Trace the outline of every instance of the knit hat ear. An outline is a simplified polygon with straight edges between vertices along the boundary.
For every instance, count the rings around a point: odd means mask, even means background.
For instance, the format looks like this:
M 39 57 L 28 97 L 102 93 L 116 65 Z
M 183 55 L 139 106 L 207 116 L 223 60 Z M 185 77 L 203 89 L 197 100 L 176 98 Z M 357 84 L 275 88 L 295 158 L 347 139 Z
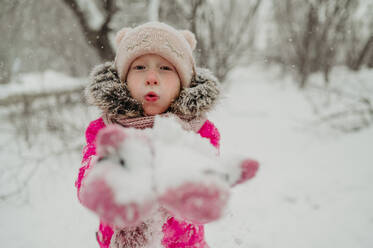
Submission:
M 127 33 L 131 30 L 132 30 L 132 28 L 126 27 L 124 28 L 123 28 L 119 31 L 117 32 L 115 40 L 117 47 L 118 47 L 121 41 Z
M 194 34 L 188 30 L 182 30 L 180 31 L 181 33 L 187 41 L 190 46 L 192 51 L 195 49 L 197 42 Z

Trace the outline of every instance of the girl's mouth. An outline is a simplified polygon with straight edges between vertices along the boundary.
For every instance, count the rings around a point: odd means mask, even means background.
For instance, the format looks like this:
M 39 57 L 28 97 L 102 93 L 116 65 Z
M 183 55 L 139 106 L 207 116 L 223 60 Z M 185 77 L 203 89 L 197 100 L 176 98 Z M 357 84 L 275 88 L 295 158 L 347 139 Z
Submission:
M 145 95 L 145 100 L 149 102 L 154 102 L 158 100 L 159 98 L 159 96 L 154 92 L 150 92 Z

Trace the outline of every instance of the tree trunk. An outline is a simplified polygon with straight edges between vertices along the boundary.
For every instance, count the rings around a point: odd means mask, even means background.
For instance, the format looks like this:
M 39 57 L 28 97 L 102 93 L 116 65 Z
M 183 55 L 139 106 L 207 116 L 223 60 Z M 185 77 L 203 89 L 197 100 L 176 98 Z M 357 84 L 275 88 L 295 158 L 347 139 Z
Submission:
M 90 46 L 95 50 L 102 61 L 113 60 L 115 55 L 115 52 L 110 43 L 109 36 L 111 29 L 109 28 L 109 24 L 113 15 L 118 10 L 115 4 L 115 0 L 107 0 L 103 2 L 103 7 L 105 18 L 104 22 L 98 30 L 95 30 L 89 26 L 88 21 L 86 16 L 80 8 L 76 0 L 63 0 L 67 7 L 69 7 L 77 18 L 80 25 L 83 31 L 84 36 Z
M 363 64 L 366 57 L 370 57 L 368 56 L 371 54 L 373 54 L 373 34 L 368 40 L 359 54 L 359 56 L 356 61 L 352 67 L 353 70 L 359 70 Z M 373 64 L 373 62 L 371 61 L 368 61 L 368 66 Z M 370 56 L 371 58 L 372 56 L 372 55 Z M 372 61 L 372 57 L 371 59 Z
M 159 16 L 160 0 L 150 0 L 149 7 L 148 6 L 148 11 L 149 21 L 159 21 Z

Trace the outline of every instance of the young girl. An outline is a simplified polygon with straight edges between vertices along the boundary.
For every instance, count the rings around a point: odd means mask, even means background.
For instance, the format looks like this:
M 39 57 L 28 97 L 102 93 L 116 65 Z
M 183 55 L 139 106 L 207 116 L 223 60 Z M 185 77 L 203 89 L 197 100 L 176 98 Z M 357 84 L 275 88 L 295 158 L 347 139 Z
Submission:
M 106 63 L 95 68 L 91 75 L 91 83 L 86 89 L 86 96 L 89 103 L 99 107 L 102 111 L 102 116 L 90 123 L 86 131 L 86 138 L 87 144 L 84 149 L 82 163 L 76 183 L 79 199 L 83 205 L 88 206 L 87 199 L 80 194 L 89 186 L 84 183 L 91 168 L 101 161 L 97 157 L 97 142 L 96 137 L 100 130 L 111 124 L 118 124 L 126 128 L 133 127 L 138 129 L 153 128 L 155 115 L 176 116 L 184 129 L 193 131 L 210 141 L 211 145 L 219 149 L 220 134 L 212 122 L 206 119 L 206 113 L 214 107 L 219 97 L 219 87 L 217 79 L 206 70 L 197 68 L 192 53 L 196 45 L 195 35 L 188 31 L 179 31 L 164 23 L 150 22 L 139 26 L 133 29 L 125 28 L 118 32 L 116 39 L 117 51 L 114 63 Z M 203 225 L 181 219 L 177 219 L 160 206 L 159 210 L 164 218 L 157 220 L 163 234 L 159 246 L 149 245 L 149 235 L 155 232 L 145 220 L 135 226 L 117 227 L 112 223 L 101 222 L 96 236 L 101 248 L 116 247 L 180 247 L 199 248 L 208 247 L 205 241 Z M 247 161 L 241 164 L 242 172 L 236 183 L 240 183 L 254 176 L 258 165 L 255 161 Z

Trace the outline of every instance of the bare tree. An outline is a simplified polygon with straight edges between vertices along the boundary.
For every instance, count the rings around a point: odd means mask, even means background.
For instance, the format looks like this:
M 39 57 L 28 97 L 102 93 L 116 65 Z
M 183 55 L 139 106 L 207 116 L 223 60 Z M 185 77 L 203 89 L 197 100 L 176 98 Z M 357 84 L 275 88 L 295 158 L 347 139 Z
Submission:
M 148 11 L 149 19 L 151 21 L 158 21 L 159 19 L 159 14 L 160 0 L 150 0 Z
M 226 1 L 220 0 L 216 1 L 198 0 L 192 0 L 190 1 L 163 1 L 161 8 L 161 12 L 160 19 L 167 22 L 178 23 L 179 27 L 191 30 L 196 35 L 197 43 L 197 61 L 199 65 L 208 67 L 213 70 L 217 77 L 223 82 L 228 72 L 242 60 L 247 55 L 247 51 L 252 47 L 255 36 L 255 29 L 256 19 L 261 0 L 243 1 Z
M 89 113 L 89 107 L 83 104 L 82 87 L 77 87 L 69 90 L 58 89 L 42 92 L 26 92 L 10 95 L 6 98 L 0 99 L 0 117 L 2 121 L 2 125 L 0 129 L 0 137 L 2 137 L 0 144 L 0 154 L 5 156 L 8 163 L 2 163 L 0 166 L 2 172 L 0 176 L 0 186 L 4 186 L 0 192 L 0 202 L 22 195 L 29 185 L 29 182 L 41 166 L 45 166 L 45 161 L 52 158 L 55 162 L 59 156 L 67 156 L 73 154 L 80 154 L 83 146 L 83 140 L 81 135 L 84 131 L 89 120 L 93 118 Z
M 212 1 L 202 0 L 181 1 L 159 0 L 122 1 L 110 0 L 101 1 L 69 0 L 37 0 L 23 1 L 17 0 L 7 1 L 8 7 L 17 2 L 23 6 L 16 8 L 19 24 L 20 29 L 12 28 L 17 37 L 7 37 L 4 47 L 0 47 L 5 52 L 1 54 L 0 68 L 2 77 L 7 81 L 14 63 L 15 58 L 20 57 L 21 69 L 39 71 L 49 68 L 55 68 L 61 71 L 66 71 L 75 76 L 84 74 L 99 60 L 104 61 L 114 59 L 115 53 L 112 42 L 115 32 L 124 26 L 131 26 L 140 24 L 150 19 L 150 12 L 154 17 L 158 12 L 160 21 L 164 21 L 183 29 L 188 29 L 195 33 L 198 42 L 196 52 L 198 64 L 209 67 L 215 72 L 219 79 L 223 80 L 231 69 L 247 56 L 247 52 L 253 43 L 256 17 L 261 0 Z M 41 10 L 51 5 L 56 6 L 50 9 L 54 14 L 45 14 Z M 14 41 L 18 44 L 11 47 L 5 44 L 9 44 Z M 1 30 L 8 35 L 7 29 L 3 26 Z M 85 47 L 91 47 L 93 51 L 87 51 Z M 32 63 L 37 58 L 39 63 Z M 14 51 L 14 55 L 7 51 Z M 83 45 L 80 40 L 85 41 Z
M 113 60 L 115 52 L 112 47 L 110 42 L 109 35 L 112 30 L 109 25 L 111 20 L 113 16 L 118 10 L 115 0 L 109 0 L 101 1 L 101 7 L 104 17 L 103 23 L 97 28 L 94 28 L 89 25 L 89 18 L 87 14 L 83 11 L 79 4 L 77 0 L 63 0 L 64 3 L 70 8 L 77 18 L 82 29 L 83 34 L 87 41 L 95 50 L 99 56 L 103 60 Z
M 67 8 L 63 2 L 59 0 L 4 0 L 0 9 L 0 29 L 2 42 L 0 44 L 0 79 L 3 83 L 7 83 L 11 80 L 17 80 L 17 75 L 21 73 L 34 72 L 38 72 L 48 70 L 53 70 L 63 72 L 73 76 L 80 76 L 87 75 L 92 66 L 99 61 L 98 57 L 95 53 L 88 45 L 80 31 L 79 25 L 70 11 L 66 11 Z
M 19 33 L 19 29 L 14 29 L 12 25 L 20 25 L 20 20 L 16 18 L 16 12 L 18 7 L 22 4 L 18 1 L 8 1 L 10 0 L 4 2 L 1 6 L 0 13 L 0 23 L 3 23 L 0 26 L 0 31 L 2 35 L 2 42 L 0 42 L 0 84 L 4 84 L 9 82 L 12 78 L 14 73 L 14 64 L 16 60 L 17 60 L 13 49 L 9 49 L 10 40 L 12 45 L 17 45 L 17 40 L 16 38 Z
M 373 56 L 372 57 L 373 51 L 373 35 L 371 35 L 366 41 L 361 50 L 357 52 L 357 55 L 354 61 L 353 59 L 347 64 L 351 66 L 349 67 L 354 70 L 359 70 L 364 63 L 364 61 L 369 59 L 372 60 Z M 372 62 L 373 61 L 368 61 L 371 63 L 371 67 L 373 65 Z M 370 64 L 368 63 L 367 63 L 368 65 Z
M 370 53 L 368 57 L 368 61 L 367 65 L 369 68 L 373 68 L 373 50 L 372 52 L 373 48 L 372 50 L 371 48 Z
M 373 3 L 369 3 L 371 4 L 365 6 L 365 12 L 361 13 L 357 17 L 351 19 L 348 26 L 348 31 L 345 38 L 346 59 L 346 63 L 349 68 L 353 70 L 358 70 L 364 65 L 372 67 L 373 65 L 373 17 L 372 13 L 373 9 Z
M 340 50 L 340 46 L 343 35 L 347 31 L 346 26 L 349 19 L 358 6 L 358 0 L 285 0 L 285 2 L 273 1 L 275 23 L 279 40 L 276 49 L 279 54 L 280 61 L 285 65 L 291 65 L 295 71 L 301 88 L 305 87 L 308 77 L 312 72 L 321 71 L 324 75 L 325 82 L 329 83 L 329 73 L 336 60 L 336 56 Z

